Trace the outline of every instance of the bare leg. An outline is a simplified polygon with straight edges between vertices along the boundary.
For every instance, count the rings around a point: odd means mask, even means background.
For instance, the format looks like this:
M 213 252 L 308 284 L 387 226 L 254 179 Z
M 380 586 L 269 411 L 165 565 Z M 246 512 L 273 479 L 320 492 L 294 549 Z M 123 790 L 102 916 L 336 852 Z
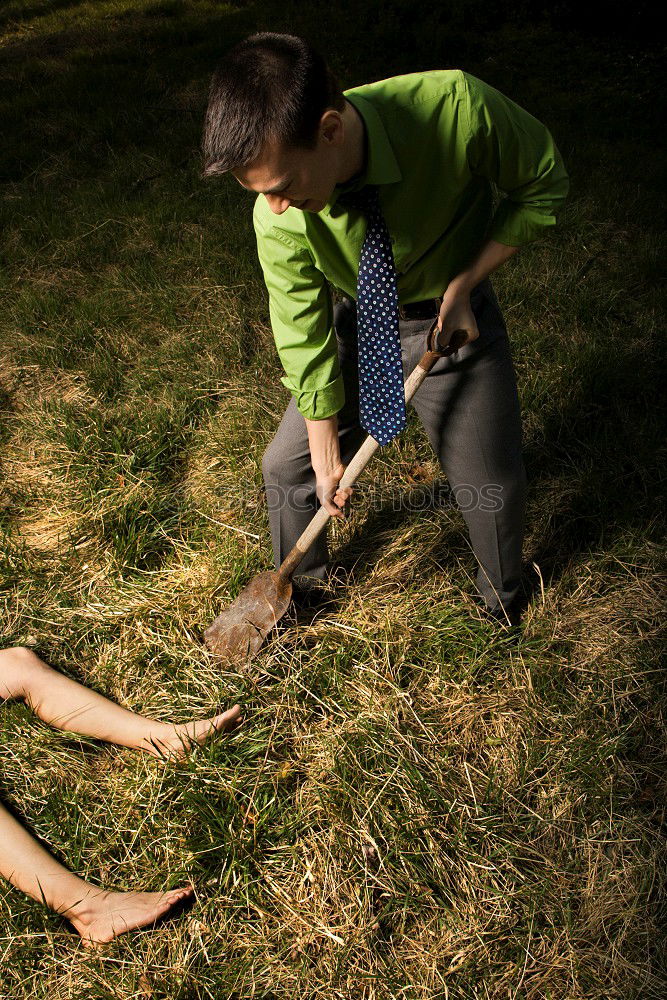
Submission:
M 102 890 L 71 873 L 52 857 L 20 824 L 0 803 L 0 873 L 15 886 L 68 918 L 87 945 L 106 942 L 125 932 L 151 924 L 181 900 L 192 896 L 193 888 L 188 887 L 165 892 L 110 892 Z
M 239 706 L 213 718 L 181 725 L 159 723 L 128 711 L 50 668 L 27 648 L 0 650 L 0 698 L 23 699 L 42 720 L 58 728 L 138 749 L 160 756 L 179 756 L 193 743 L 202 743 L 212 734 L 232 726 L 240 720 Z M 165 892 L 110 892 L 99 888 L 71 873 L 52 857 L 0 803 L 0 873 L 14 885 L 68 918 L 87 945 L 106 942 L 127 931 L 151 924 L 181 900 L 193 894 L 192 886 Z
M 193 744 L 201 744 L 211 735 L 230 728 L 242 720 L 238 703 L 227 711 L 212 718 L 185 723 L 180 725 L 157 722 L 127 710 L 50 668 L 29 649 L 18 647 L 0 652 L 0 698 L 14 698 L 24 700 L 43 721 L 57 728 L 151 753 L 156 756 L 181 756 Z

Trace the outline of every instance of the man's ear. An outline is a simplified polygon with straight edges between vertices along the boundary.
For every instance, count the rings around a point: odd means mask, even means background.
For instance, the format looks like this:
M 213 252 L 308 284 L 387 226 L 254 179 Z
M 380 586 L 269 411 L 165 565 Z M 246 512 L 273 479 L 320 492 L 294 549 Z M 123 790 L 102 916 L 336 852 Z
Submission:
M 342 115 L 334 109 L 327 109 L 322 116 L 320 120 L 320 135 L 327 143 L 336 145 L 342 141 L 344 130 Z

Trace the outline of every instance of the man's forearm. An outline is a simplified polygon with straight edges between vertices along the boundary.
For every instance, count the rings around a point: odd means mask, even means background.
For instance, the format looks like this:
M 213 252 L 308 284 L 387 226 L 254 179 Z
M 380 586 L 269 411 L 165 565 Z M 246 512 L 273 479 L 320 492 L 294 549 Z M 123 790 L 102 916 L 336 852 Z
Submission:
M 517 251 L 519 247 L 505 245 L 494 240 L 488 240 L 483 246 L 471 264 L 451 281 L 446 290 L 449 296 L 469 295 L 476 286 Z
M 312 464 L 316 475 L 329 473 L 340 465 L 341 460 L 338 433 L 338 423 L 337 414 L 330 417 L 316 420 L 305 419 L 308 435 Z
M 482 246 L 478 254 L 467 268 L 454 277 L 444 291 L 438 322 L 438 344 L 440 349 L 444 349 L 450 342 L 452 337 L 456 336 L 458 343 L 456 349 L 479 338 L 479 331 L 470 300 L 471 291 L 490 274 L 516 252 L 518 247 L 506 245 L 491 239 Z

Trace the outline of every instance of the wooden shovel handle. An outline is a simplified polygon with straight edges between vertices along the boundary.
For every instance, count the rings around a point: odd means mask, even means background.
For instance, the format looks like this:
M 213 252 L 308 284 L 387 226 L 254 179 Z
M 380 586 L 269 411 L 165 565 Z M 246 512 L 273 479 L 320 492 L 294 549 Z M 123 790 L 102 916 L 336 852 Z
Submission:
M 427 342 L 428 348 L 404 383 L 406 407 L 437 360 L 454 352 L 461 344 L 460 335 L 466 336 L 464 331 L 455 331 L 445 350 L 437 350 L 437 319 L 429 330 Z M 331 516 L 325 507 L 321 506 L 282 563 L 278 572 L 287 579 L 291 576 L 315 540 L 323 530 Z M 339 489 L 352 486 L 366 467 L 380 444 L 369 434 L 347 466 L 339 483 Z M 454 338 L 457 338 L 458 346 L 453 345 Z

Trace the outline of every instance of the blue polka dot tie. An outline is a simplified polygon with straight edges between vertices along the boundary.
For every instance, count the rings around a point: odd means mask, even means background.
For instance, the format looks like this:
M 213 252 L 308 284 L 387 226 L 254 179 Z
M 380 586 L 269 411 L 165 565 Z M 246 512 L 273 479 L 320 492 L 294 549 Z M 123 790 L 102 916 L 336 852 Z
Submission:
M 387 445 L 406 425 L 406 414 L 400 340 L 398 321 L 398 298 L 394 260 L 389 234 L 380 206 L 377 186 L 368 186 L 345 196 L 345 201 L 363 211 L 367 219 L 367 230 L 361 252 L 357 284 L 357 309 L 359 376 L 359 409 L 361 426 L 381 445 Z

